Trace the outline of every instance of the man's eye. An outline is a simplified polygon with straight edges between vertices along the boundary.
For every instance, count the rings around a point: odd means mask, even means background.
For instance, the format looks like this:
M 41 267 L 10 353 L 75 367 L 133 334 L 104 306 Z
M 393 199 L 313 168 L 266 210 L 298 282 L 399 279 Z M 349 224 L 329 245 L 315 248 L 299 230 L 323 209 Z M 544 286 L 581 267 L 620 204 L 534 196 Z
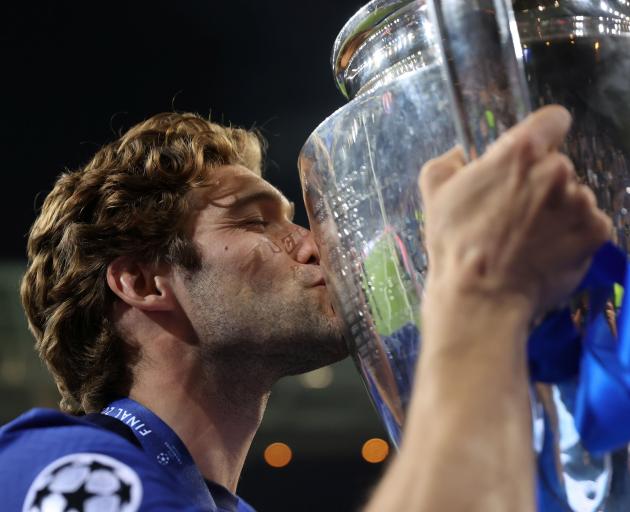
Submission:
M 269 222 L 264 220 L 265 219 L 252 219 L 244 222 L 245 227 L 252 227 L 260 230 L 264 230 L 269 224 Z

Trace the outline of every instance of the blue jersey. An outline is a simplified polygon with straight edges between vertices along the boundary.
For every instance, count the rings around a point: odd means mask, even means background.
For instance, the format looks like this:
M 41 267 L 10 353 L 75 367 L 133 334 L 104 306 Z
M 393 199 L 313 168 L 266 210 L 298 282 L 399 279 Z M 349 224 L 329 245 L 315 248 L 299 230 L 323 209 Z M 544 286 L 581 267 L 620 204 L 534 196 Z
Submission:
M 66 511 L 93 512 L 176 511 L 181 512 L 254 512 L 250 506 L 218 485 L 204 481 L 183 444 L 170 428 L 149 411 L 127 398 L 123 404 L 113 403 L 92 421 L 88 418 L 74 417 L 53 410 L 43 409 L 31 410 L 0 429 L 0 510 L 31 512 Z

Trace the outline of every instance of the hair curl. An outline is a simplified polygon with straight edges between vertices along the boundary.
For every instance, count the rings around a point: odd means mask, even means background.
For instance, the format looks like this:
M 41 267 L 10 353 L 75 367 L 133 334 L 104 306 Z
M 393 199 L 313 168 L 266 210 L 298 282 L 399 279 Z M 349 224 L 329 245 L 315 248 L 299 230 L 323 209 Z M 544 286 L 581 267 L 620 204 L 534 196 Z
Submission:
M 193 114 L 162 113 L 133 127 L 118 140 L 101 148 L 84 168 L 61 174 L 46 199 L 30 231 L 27 248 L 28 264 L 21 286 L 21 297 L 38 353 L 51 371 L 61 395 L 60 407 L 64 411 L 77 414 L 99 410 L 117 394 L 128 390 L 130 376 L 128 348 L 112 324 L 109 316 L 115 296 L 106 283 L 107 266 L 118 256 L 129 255 L 151 263 L 165 262 L 189 269 L 199 267 L 199 257 L 194 245 L 185 235 L 183 227 L 191 208 L 189 191 L 208 185 L 212 167 L 241 164 L 260 175 L 265 143 L 257 132 L 218 125 Z

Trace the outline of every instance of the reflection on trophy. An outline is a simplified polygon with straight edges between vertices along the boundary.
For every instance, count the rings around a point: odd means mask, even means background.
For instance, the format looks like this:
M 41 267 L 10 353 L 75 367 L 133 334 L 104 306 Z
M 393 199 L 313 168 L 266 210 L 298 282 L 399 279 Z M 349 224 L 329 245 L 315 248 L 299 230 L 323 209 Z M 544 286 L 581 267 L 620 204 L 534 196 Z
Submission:
M 372 0 L 348 21 L 335 41 L 332 63 L 337 86 L 350 102 L 326 119 L 311 135 L 301 152 L 299 164 L 306 205 L 336 309 L 344 322 L 347 339 L 364 383 L 395 445 L 400 439 L 421 342 L 419 310 L 428 263 L 422 243 L 422 206 L 417 191 L 417 174 L 423 164 L 461 142 L 472 159 L 532 107 L 553 103 L 563 104 L 575 119 L 564 149 L 574 162 L 579 178 L 593 189 L 600 205 L 614 221 L 613 241 L 627 254 L 630 250 L 630 3 L 624 0 L 478 0 L 474 1 Z M 572 370 L 532 383 L 534 448 L 538 458 L 539 510 L 612 511 L 630 510 L 630 472 L 627 447 L 622 444 L 600 453 L 585 446 L 575 422 L 581 371 L 577 361 Z M 617 285 L 595 294 L 584 291 L 572 299 L 571 315 L 577 333 L 587 332 L 593 313 L 600 308 L 611 337 L 616 339 L 624 289 Z

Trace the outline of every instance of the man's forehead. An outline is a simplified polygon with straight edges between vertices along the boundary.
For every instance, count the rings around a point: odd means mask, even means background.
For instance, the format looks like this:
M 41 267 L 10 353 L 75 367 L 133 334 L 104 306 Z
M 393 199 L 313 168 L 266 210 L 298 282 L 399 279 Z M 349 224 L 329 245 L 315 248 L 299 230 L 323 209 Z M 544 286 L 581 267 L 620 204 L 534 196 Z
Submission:
M 293 210 L 293 205 L 279 190 L 254 172 L 240 165 L 230 165 L 215 168 L 208 187 L 200 191 L 200 198 L 202 203 L 213 205 L 220 208 L 230 208 L 258 200 L 270 200 L 278 202 L 287 211 Z

